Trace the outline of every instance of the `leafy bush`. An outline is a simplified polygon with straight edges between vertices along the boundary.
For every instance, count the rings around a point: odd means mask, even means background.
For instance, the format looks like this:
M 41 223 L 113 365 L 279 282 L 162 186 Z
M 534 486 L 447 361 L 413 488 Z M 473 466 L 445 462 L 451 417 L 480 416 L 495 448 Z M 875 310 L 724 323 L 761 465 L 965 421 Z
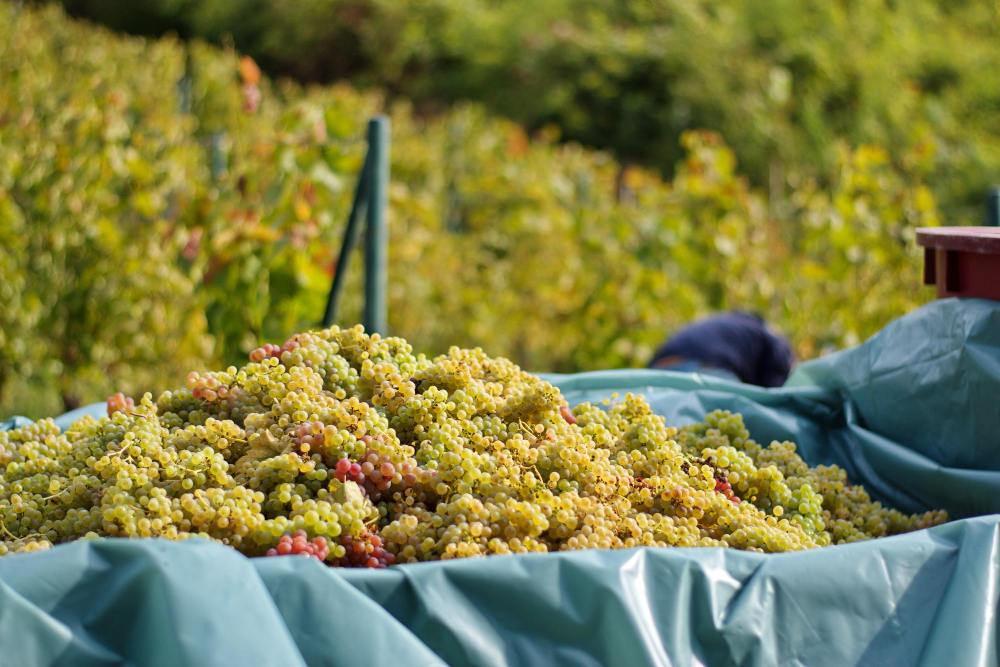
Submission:
M 390 329 L 429 353 L 475 344 L 537 370 L 568 371 L 644 364 L 664 335 L 692 318 L 720 308 L 754 307 L 790 335 L 802 357 L 856 342 L 924 300 L 912 230 L 937 220 L 934 197 L 924 182 L 935 158 L 927 150 L 890 154 L 874 146 L 840 144 L 831 178 L 823 181 L 791 172 L 789 192 L 773 199 L 740 176 L 735 155 L 716 133 L 690 132 L 683 136 L 683 156 L 669 180 L 590 150 L 491 116 L 478 106 L 460 106 L 428 121 L 406 105 L 342 86 L 309 88 L 261 79 L 251 61 L 199 43 L 124 38 L 66 19 L 57 9 L 23 10 L 0 3 L 0 98 L 21 100 L 0 114 L 0 388 L 5 411 L 52 412 L 63 404 L 102 398 L 114 388 L 134 392 L 177 384 L 182 369 L 240 359 L 257 344 L 318 323 L 364 147 L 361 139 L 367 118 L 387 107 L 393 123 L 389 317 Z M 342 323 L 352 323 L 360 312 L 360 266 L 351 266 Z
M 62 0 L 72 10 L 125 29 L 151 33 L 173 30 L 233 44 L 261 61 L 266 69 L 312 81 L 340 79 L 382 87 L 433 110 L 458 100 L 473 100 L 534 130 L 554 123 L 564 138 L 614 152 L 622 162 L 651 165 L 669 176 L 684 152 L 679 138 L 688 130 L 705 128 L 719 133 L 733 149 L 750 181 L 780 197 L 796 174 L 811 176 L 827 187 L 837 179 L 841 142 L 887 146 L 893 159 L 916 150 L 929 151 L 929 182 L 947 218 L 954 223 L 979 221 L 983 196 L 1000 169 L 1000 124 L 995 91 L 1000 90 L 1000 53 L 994 42 L 1000 11 L 993 3 L 934 0 L 830 2 L 826 0 L 662 0 L 626 3 L 608 0 L 312 0 L 291 3 L 274 0 L 154 0 L 137 4 L 123 0 Z

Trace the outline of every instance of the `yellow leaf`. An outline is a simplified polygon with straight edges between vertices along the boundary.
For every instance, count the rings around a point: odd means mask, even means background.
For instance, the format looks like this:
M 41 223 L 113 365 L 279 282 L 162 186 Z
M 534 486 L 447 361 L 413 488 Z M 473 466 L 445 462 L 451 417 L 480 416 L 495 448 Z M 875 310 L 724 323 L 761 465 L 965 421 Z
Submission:
M 261 78 L 261 71 L 252 58 L 248 56 L 244 56 L 240 59 L 239 66 L 239 72 L 244 84 L 251 85 L 258 85 Z
M 294 209 L 297 219 L 304 222 L 310 218 L 312 213 L 310 205 L 304 199 L 297 199 L 294 204 Z

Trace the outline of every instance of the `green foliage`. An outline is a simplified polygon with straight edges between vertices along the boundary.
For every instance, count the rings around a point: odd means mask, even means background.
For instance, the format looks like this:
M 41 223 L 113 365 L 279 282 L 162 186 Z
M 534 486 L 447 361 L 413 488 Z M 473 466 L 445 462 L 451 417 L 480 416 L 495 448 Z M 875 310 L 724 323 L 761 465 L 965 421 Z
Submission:
M 684 133 L 681 158 L 668 181 L 649 171 L 621 165 L 607 155 L 492 117 L 478 106 L 459 106 L 428 121 L 406 105 L 340 86 L 308 88 L 263 80 L 233 53 L 201 45 L 125 38 L 68 20 L 54 8 L 21 11 L 0 3 L 0 98 L 21 101 L 0 107 L 0 385 L 5 411 L 51 412 L 52 392 L 66 401 L 101 399 L 113 390 L 154 390 L 180 382 L 181 369 L 239 360 L 262 341 L 278 339 L 318 323 L 363 151 L 366 118 L 386 108 L 393 126 L 390 201 L 389 329 L 428 353 L 474 344 L 533 369 L 561 371 L 642 365 L 665 335 L 696 316 L 727 307 L 754 307 L 791 337 L 802 357 L 856 342 L 930 297 L 919 285 L 919 259 L 911 234 L 916 226 L 937 223 L 935 199 L 925 183 L 936 159 L 929 143 L 892 156 L 877 147 L 839 143 L 829 178 L 789 171 L 787 193 L 766 195 L 739 174 L 736 156 L 716 133 Z M 360 257 L 349 271 L 342 325 L 360 315 Z
M 161 92 L 163 71 L 177 70 L 176 45 L 77 39 L 81 29 L 56 22 L 47 38 L 40 40 L 43 16 L 17 15 L 4 5 L 4 53 L 0 58 L 0 98 L 18 102 L 4 105 L 0 117 L 0 265 L 5 293 L 0 311 L 0 390 L 19 403 L 27 378 L 53 380 L 67 407 L 107 386 L 109 376 L 129 387 L 157 385 L 160 375 L 176 365 L 205 357 L 204 328 L 194 291 L 194 279 L 176 262 L 178 246 L 172 212 L 182 210 L 189 192 L 188 179 L 197 177 L 197 152 L 187 139 L 191 124 L 177 117 Z
M 70 8 L 121 28 L 155 33 L 167 29 L 233 44 L 261 61 L 266 69 L 309 80 L 344 78 L 385 88 L 435 110 L 457 100 L 474 100 L 533 129 L 555 124 L 564 138 L 613 151 L 622 161 L 646 164 L 669 174 L 684 154 L 679 137 L 693 128 L 720 132 L 752 182 L 780 196 L 794 174 L 805 174 L 827 186 L 837 179 L 840 141 L 885 145 L 894 160 L 923 146 L 931 150 L 928 182 L 952 224 L 978 222 L 984 194 L 1000 170 L 1000 115 L 996 114 L 1000 53 L 994 43 L 1000 12 L 995 3 L 934 0 L 831 2 L 827 0 L 666 0 L 624 3 L 613 0 L 316 0 L 290 3 L 279 0 L 157 0 L 149 2 L 62 0 Z

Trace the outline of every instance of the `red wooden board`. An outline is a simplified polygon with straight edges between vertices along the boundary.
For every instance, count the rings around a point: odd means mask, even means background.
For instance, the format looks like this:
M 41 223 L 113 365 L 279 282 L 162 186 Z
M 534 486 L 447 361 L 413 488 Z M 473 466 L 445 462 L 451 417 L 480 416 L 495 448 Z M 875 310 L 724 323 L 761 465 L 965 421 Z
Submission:
M 939 228 L 922 228 L 917 230 L 917 243 L 925 248 L 924 284 L 937 285 L 937 297 L 976 297 L 1000 300 L 1000 227 L 943 227 Z

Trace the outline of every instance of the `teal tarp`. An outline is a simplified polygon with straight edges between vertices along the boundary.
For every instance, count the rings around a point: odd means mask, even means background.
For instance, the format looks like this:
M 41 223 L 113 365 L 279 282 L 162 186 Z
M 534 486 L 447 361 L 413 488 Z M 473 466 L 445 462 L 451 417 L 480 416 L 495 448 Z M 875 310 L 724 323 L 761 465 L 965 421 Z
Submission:
M 515 556 L 403 566 L 380 571 L 328 569 L 310 559 L 249 559 L 213 543 L 103 540 L 63 545 L 44 553 L 0 558 L 0 665 L 182 664 L 327 665 L 543 665 L 744 664 L 841 665 L 852 664 L 997 665 L 1000 516 L 966 519 L 913 534 L 793 554 L 764 555 L 717 549 L 650 549 Z M 938 301 L 897 321 L 860 347 L 803 365 L 785 388 L 770 391 L 710 378 L 653 371 L 618 371 L 554 377 L 571 401 L 599 399 L 615 392 L 641 392 L 673 423 L 693 421 L 715 407 L 743 412 L 752 435 L 759 440 L 794 438 L 810 463 L 838 462 L 878 495 L 910 511 L 941 506 L 960 516 L 1000 511 L 1000 304 L 982 301 Z

